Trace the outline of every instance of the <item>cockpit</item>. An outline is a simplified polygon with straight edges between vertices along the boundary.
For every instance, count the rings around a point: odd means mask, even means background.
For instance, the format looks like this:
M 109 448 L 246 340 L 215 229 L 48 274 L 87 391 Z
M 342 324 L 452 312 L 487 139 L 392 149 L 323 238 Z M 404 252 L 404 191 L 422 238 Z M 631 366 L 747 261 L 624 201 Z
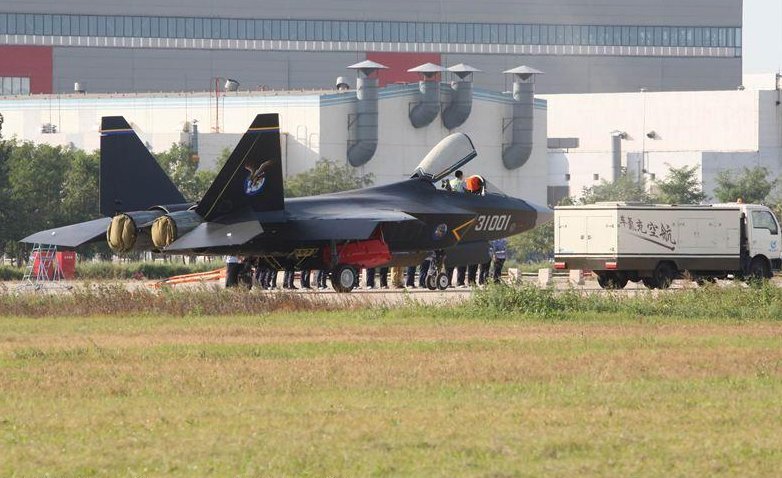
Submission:
M 457 170 L 468 163 L 478 155 L 469 137 L 462 133 L 455 133 L 445 138 L 432 149 L 425 157 L 413 173 L 412 177 L 425 179 L 434 183 L 443 179 L 452 174 Z
M 462 133 L 455 133 L 445 138 L 430 151 L 414 171 L 412 178 L 420 178 L 435 183 L 445 179 L 477 157 L 477 153 L 472 142 L 468 136 Z M 470 183 L 466 189 L 469 193 L 480 195 L 492 194 L 507 196 L 500 189 L 480 175 L 474 175 L 465 179 L 465 183 Z

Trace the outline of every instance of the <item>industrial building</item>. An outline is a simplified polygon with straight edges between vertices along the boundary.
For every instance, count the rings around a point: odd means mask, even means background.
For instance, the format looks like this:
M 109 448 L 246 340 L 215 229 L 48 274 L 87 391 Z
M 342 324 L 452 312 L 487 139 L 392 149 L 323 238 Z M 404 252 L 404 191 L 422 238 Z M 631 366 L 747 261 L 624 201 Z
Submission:
M 723 170 L 739 172 L 742 168 L 765 167 L 775 179 L 782 173 L 782 76 L 771 74 L 747 77 L 742 88 L 730 91 L 678 92 L 656 92 L 642 91 L 631 93 L 544 96 L 548 103 L 549 137 L 561 139 L 549 141 L 549 185 L 556 191 L 554 201 L 564 196 L 580 196 L 584 189 L 613 179 L 625 172 L 653 187 L 655 180 L 664 180 L 670 167 L 696 166 L 705 193 L 713 198 L 716 176 Z
M 524 64 L 548 73 L 538 84 L 539 93 L 584 93 L 648 91 L 681 91 L 735 89 L 742 80 L 742 0 L 605 0 L 598 2 L 563 0 L 532 1 L 402 0 L 395 1 L 295 0 L 258 2 L 247 0 L 169 2 L 104 0 L 100 2 L 39 0 L 25 3 L 5 0 L 0 1 L 0 82 L 3 94 L 66 93 L 76 88 L 95 93 L 201 91 L 214 87 L 221 77 L 237 79 L 248 89 L 311 89 L 331 86 L 347 65 L 368 59 L 392 67 L 380 75 L 380 86 L 417 79 L 407 69 L 428 62 L 445 66 L 466 63 L 486 72 L 500 72 Z M 497 91 L 510 91 L 510 80 L 499 75 L 475 75 L 476 86 Z

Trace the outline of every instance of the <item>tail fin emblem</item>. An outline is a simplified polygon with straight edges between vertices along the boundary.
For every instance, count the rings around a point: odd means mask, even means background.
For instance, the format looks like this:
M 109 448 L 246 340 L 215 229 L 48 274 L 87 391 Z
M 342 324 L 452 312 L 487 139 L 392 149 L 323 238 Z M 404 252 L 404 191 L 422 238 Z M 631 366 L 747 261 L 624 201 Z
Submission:
M 248 159 L 244 165 L 245 168 L 249 173 L 245 181 L 245 194 L 248 196 L 254 196 L 260 194 L 263 190 L 266 180 L 266 173 L 271 169 L 274 164 L 273 160 L 267 161 L 256 167 L 253 161 Z

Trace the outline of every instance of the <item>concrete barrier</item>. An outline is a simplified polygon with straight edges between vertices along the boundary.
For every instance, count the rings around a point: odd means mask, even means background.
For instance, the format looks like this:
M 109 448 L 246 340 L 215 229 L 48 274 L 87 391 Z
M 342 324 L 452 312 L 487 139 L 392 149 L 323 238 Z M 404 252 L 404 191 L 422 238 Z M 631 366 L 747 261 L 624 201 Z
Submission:
M 569 275 L 569 280 L 572 285 L 584 286 L 585 282 L 583 270 L 570 270 Z
M 545 269 L 539 269 L 538 274 L 538 283 L 540 287 L 550 287 L 553 283 L 553 270 L 549 268 Z

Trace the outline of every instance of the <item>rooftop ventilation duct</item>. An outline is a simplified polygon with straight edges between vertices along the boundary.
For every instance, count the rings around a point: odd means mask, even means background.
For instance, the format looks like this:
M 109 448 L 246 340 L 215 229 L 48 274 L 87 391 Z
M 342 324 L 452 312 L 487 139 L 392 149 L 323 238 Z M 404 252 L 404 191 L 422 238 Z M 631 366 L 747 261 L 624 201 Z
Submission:
M 416 128 L 421 128 L 431 124 L 440 112 L 440 80 L 438 76 L 441 72 L 446 71 L 443 67 L 431 63 L 427 63 L 406 71 L 420 74 L 424 77 L 419 83 L 419 99 L 412 107 L 409 112 L 409 117 L 412 125 Z
M 240 84 L 237 80 L 232 79 L 228 79 L 227 78 L 224 86 L 225 91 L 230 92 L 237 92 L 239 88 Z
M 515 76 L 513 87 L 513 116 L 508 124 L 504 125 L 503 129 L 512 126 L 512 135 L 510 143 L 503 145 L 503 162 L 506 168 L 510 170 L 521 168 L 529 159 L 533 148 L 534 114 L 534 88 L 535 76 L 544 73 L 526 66 L 522 66 L 503 72 Z
M 351 115 L 348 122 L 349 134 L 352 138 L 348 140 L 347 158 L 350 164 L 355 167 L 363 166 L 373 157 L 377 148 L 378 136 L 378 79 L 375 73 L 381 69 L 387 69 L 386 66 L 368 60 L 347 67 L 358 71 L 358 77 L 356 87 L 357 106 L 355 115 Z
M 339 91 L 346 91 L 350 89 L 350 85 L 345 77 L 341 76 L 336 78 L 335 88 Z
M 471 66 L 462 63 L 449 68 L 446 70 L 453 73 L 460 79 L 453 82 L 449 89 L 450 93 L 450 99 L 442 114 L 442 120 L 443 124 L 447 129 L 451 130 L 465 123 L 470 115 L 472 106 L 473 94 L 472 74 L 481 71 Z

